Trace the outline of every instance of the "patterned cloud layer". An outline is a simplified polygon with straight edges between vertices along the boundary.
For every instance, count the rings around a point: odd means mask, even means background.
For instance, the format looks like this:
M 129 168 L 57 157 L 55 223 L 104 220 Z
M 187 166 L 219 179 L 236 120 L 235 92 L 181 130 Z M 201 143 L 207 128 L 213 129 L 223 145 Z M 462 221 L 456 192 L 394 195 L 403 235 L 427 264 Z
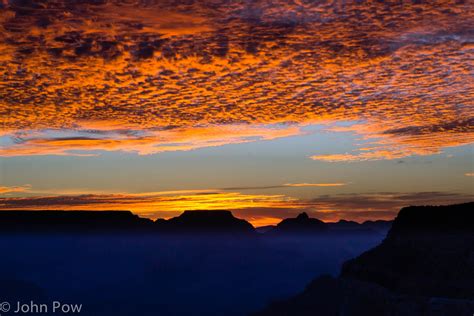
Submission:
M 360 135 L 370 143 L 352 152 L 311 156 L 314 160 L 334 161 L 386 159 L 438 153 L 446 147 L 474 143 L 474 5 L 469 1 L 345 1 L 277 0 L 239 1 L 235 0 L 195 1 L 176 0 L 144 1 L 44 1 L 8 0 L 0 3 L 0 109 L 5 146 L 0 149 L 0 155 L 87 155 L 100 151 L 124 151 L 148 154 L 270 139 L 302 134 L 302 127 L 313 124 L 326 124 L 329 130 L 338 131 L 332 123 L 340 121 L 358 122 L 345 129 Z

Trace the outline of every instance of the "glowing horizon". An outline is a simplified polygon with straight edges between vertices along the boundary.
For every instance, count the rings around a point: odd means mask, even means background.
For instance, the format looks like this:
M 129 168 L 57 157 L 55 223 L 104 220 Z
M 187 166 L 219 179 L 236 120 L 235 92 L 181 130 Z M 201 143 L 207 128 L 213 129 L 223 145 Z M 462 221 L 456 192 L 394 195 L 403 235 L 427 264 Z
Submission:
M 80 199 L 82 208 L 97 209 L 98 205 L 123 207 L 123 196 L 131 197 L 134 212 L 181 211 L 186 207 L 243 209 L 251 221 L 272 222 L 300 210 L 328 218 L 389 218 L 396 208 L 412 203 L 440 203 L 473 200 L 474 86 L 471 63 L 474 56 L 472 3 L 448 1 L 413 3 L 362 3 L 355 1 L 218 1 L 214 2 L 138 1 L 45 1 L 36 6 L 8 0 L 0 2 L 0 113 L 0 210 L 23 200 L 24 208 L 33 207 L 41 199 L 51 201 L 50 207 L 72 208 Z M 176 201 L 165 202 L 161 193 L 146 201 L 149 192 L 171 192 Z M 345 196 L 366 201 L 350 211 Z M 107 202 L 81 198 L 82 193 L 95 197 L 107 197 Z

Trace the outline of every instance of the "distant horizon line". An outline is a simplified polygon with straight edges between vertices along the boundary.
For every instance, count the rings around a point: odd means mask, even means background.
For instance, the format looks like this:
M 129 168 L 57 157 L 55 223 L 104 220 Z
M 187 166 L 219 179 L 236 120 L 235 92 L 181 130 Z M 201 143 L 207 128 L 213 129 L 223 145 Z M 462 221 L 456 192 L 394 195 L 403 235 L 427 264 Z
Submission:
M 232 211 L 223 209 L 219 210 L 185 210 L 181 212 L 178 216 L 173 216 L 166 218 L 159 217 L 154 219 L 148 217 L 144 217 L 143 214 L 139 214 L 134 212 L 130 210 L 116 210 L 112 209 L 96 210 L 74 210 L 52 209 L 51 210 L 45 209 L 36 209 L 32 210 L 18 209 L 0 209 L 0 212 L 76 212 L 87 213 L 85 212 L 94 213 L 112 212 L 115 213 L 129 213 L 143 219 L 149 219 L 153 221 L 162 220 L 168 220 L 172 218 L 178 217 L 187 212 L 230 212 L 232 216 L 238 219 L 247 221 L 255 228 L 270 226 L 277 226 L 275 225 L 269 225 L 255 226 L 245 218 L 236 217 Z M 394 220 L 396 216 L 391 220 L 381 219 L 376 219 L 360 221 L 350 220 L 344 219 L 342 218 L 336 221 L 326 221 L 309 215 L 308 214 L 309 218 L 314 218 L 320 220 L 325 223 L 337 223 L 343 221 L 350 222 L 354 222 L 360 224 L 368 222 L 382 221 L 383 222 L 390 222 Z M 295 218 L 299 215 L 292 217 L 282 218 L 280 222 L 286 219 L 291 218 Z M 297 214 L 308 213 L 303 211 Z M 465 204 L 463 203 L 456 203 L 459 204 Z M 470 201 L 465 203 L 471 203 Z M 433 206 L 438 206 L 436 205 L 430 205 Z
M 156 210 L 139 210 L 119 208 L 87 209 L 75 208 L 36 208 L 19 205 L 19 207 L 0 207 L 0 212 L 97 212 L 116 212 L 129 213 L 140 218 L 148 219 L 152 221 L 156 221 L 160 219 L 167 220 L 180 216 L 186 212 L 201 212 L 205 211 L 209 212 L 224 211 L 230 212 L 234 218 L 245 220 L 255 228 L 267 226 L 273 226 L 277 225 L 282 221 L 289 218 L 295 218 L 298 214 L 305 213 L 310 217 L 317 219 L 325 223 L 336 223 L 341 221 L 354 222 L 360 224 L 367 222 L 382 221 L 393 221 L 401 209 L 412 206 L 441 206 L 474 203 L 474 199 L 465 199 L 467 200 L 449 201 L 434 201 L 432 202 L 420 201 L 420 203 L 408 203 L 404 205 L 391 205 L 391 208 L 383 208 L 381 205 L 377 208 L 370 208 L 364 211 L 354 208 L 352 212 L 348 210 L 340 210 L 335 208 L 328 211 L 323 208 L 312 208 L 304 207 L 282 208 L 270 208 L 268 209 L 257 206 L 253 208 L 210 208 L 206 209 L 202 208 L 164 211 Z

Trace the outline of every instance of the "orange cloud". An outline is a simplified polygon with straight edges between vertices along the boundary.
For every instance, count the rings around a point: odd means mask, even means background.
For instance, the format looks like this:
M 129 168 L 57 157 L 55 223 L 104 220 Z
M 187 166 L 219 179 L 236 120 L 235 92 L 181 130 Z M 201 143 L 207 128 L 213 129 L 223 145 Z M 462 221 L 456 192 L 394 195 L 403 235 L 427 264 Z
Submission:
M 212 192 L 194 193 L 186 194 L 186 192 L 158 192 L 156 193 L 130 194 L 96 194 L 41 196 L 31 197 L 0 198 L 0 209 L 9 209 L 28 210 L 39 209 L 86 210 L 102 210 L 106 209 L 121 210 L 130 210 L 138 214 L 149 217 L 156 217 L 158 213 L 162 217 L 171 217 L 185 210 L 213 210 L 243 208 L 264 207 L 279 208 L 277 207 L 285 206 L 295 199 L 281 195 L 249 195 L 232 192 L 228 193 Z
M 19 197 L 8 197 L 0 198 L 0 210 L 88 210 L 92 211 L 107 210 L 130 210 L 139 215 L 152 218 L 167 218 L 175 216 L 186 210 L 231 210 L 235 215 L 246 219 L 256 226 L 278 223 L 282 218 L 293 217 L 300 212 L 305 211 L 314 216 L 327 221 L 336 221 L 341 218 L 360 221 L 371 219 L 392 219 L 401 207 L 409 205 L 444 204 L 458 203 L 472 200 L 474 196 L 445 192 L 418 192 L 410 193 L 392 192 L 361 194 L 342 194 L 318 196 L 309 200 L 302 200 L 282 195 L 244 194 L 236 192 L 220 192 L 216 190 L 181 190 L 132 194 L 128 193 L 100 194 L 58 195 Z
M 280 188 L 289 188 L 312 187 L 335 187 L 344 186 L 348 184 L 346 183 L 287 183 L 285 184 L 277 185 L 255 186 L 236 187 L 222 188 L 219 190 L 226 191 L 233 191 L 254 190 L 277 189 Z
M 129 1 L 125 4 L 112 1 L 69 3 L 65 1 L 46 1 L 40 7 L 10 2 L 0 13 L 0 111 L 2 115 L 1 134 L 13 140 L 0 151 L 3 156 L 34 155 L 89 155 L 96 150 L 121 151 L 149 154 L 271 139 L 297 135 L 302 127 L 312 124 L 345 121 L 360 122 L 349 130 L 374 141 L 374 147 L 345 154 L 316 154 L 311 158 L 326 161 L 392 159 L 415 155 L 429 155 L 442 152 L 444 148 L 474 143 L 472 93 L 474 86 L 468 65 L 472 57 L 471 35 L 465 31 L 472 27 L 472 3 L 452 0 L 419 3 L 284 1 L 220 2 L 211 4 L 205 1 L 179 3 L 165 0 L 156 2 Z M 267 129 L 266 126 L 281 126 L 280 130 Z
M 187 151 L 201 148 L 243 143 L 259 140 L 269 140 L 297 135 L 301 133 L 298 127 L 287 127 L 283 128 L 233 125 L 231 126 L 220 126 L 187 128 L 150 132 L 143 136 L 123 135 L 118 135 L 114 138 L 69 137 L 47 138 L 38 137 L 30 138 L 25 138 L 13 145 L 0 149 L 0 156 L 37 155 L 76 155 L 80 156 L 89 155 L 80 151 L 119 151 L 134 152 L 142 155 L 173 151 Z
M 23 186 L 0 186 L 0 194 L 6 194 L 13 193 L 26 192 L 30 190 L 31 189 L 31 185 L 25 185 Z
M 468 177 L 474 176 L 474 172 L 469 172 L 471 173 L 465 173 L 465 176 L 470 176 Z
M 336 187 L 348 185 L 345 183 L 286 183 L 288 184 L 284 184 L 284 186 L 289 187 Z

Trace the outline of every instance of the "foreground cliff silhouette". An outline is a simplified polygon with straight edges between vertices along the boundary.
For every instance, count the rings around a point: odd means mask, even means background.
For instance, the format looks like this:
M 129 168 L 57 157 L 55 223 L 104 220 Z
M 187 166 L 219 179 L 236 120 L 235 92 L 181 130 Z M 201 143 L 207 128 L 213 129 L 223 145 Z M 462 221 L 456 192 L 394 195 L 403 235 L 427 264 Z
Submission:
M 256 315 L 316 315 L 320 316 L 339 315 L 409 316 L 414 315 L 462 315 L 471 316 L 474 311 L 474 203 L 458 204 L 460 205 L 408 207 L 401 210 L 394 222 L 387 237 L 380 245 L 345 263 L 338 279 L 328 276 L 317 278 L 300 294 L 290 299 L 272 304 Z

